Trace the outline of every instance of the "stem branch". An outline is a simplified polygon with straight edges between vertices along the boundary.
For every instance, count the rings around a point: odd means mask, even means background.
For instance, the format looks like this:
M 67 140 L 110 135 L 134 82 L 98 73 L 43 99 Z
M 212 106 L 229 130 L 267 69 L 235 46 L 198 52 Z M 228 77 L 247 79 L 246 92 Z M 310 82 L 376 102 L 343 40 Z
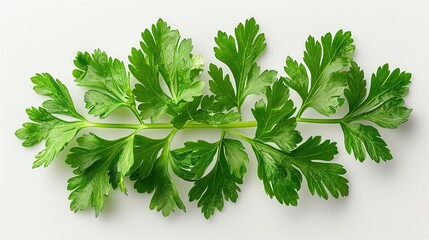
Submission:
M 330 124 L 335 124 L 340 123 L 344 120 L 342 119 L 319 119 L 307 118 L 303 118 L 297 117 L 296 120 L 298 122 L 313 123 Z
M 138 120 L 140 124 L 143 124 L 143 122 L 138 111 L 135 106 L 134 104 L 132 107 L 130 107 L 131 110 L 135 116 Z
M 140 130 L 147 129 L 172 129 L 175 127 L 170 123 L 150 123 L 130 124 L 108 123 L 87 122 L 86 125 L 88 127 L 107 128 L 130 129 Z M 237 122 L 233 122 L 225 124 L 213 125 L 195 122 L 189 122 L 184 125 L 182 129 L 206 128 L 219 129 L 224 129 L 247 128 L 252 128 L 257 127 L 257 121 L 239 121 Z M 344 119 L 324 119 L 302 118 L 296 118 L 297 122 L 311 123 L 326 124 L 336 124 L 341 123 Z

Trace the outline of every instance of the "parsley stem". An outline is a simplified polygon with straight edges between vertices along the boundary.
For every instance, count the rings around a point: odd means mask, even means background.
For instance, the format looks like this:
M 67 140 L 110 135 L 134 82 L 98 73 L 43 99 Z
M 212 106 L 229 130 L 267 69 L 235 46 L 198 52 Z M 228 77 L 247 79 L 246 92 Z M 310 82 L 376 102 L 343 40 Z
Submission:
M 297 115 L 296 116 L 297 119 L 300 118 L 303 113 L 307 108 L 307 104 L 306 101 L 304 101 L 301 106 L 299 110 L 298 111 Z
M 138 120 L 140 124 L 143 124 L 143 122 L 138 111 L 135 106 L 136 105 L 134 105 L 130 107 L 131 110 L 135 116 Z
M 87 127 L 107 128 L 130 129 L 142 130 L 145 129 L 172 129 L 175 127 L 170 123 L 149 123 L 131 124 L 109 123 L 86 122 Z M 252 128 L 257 127 L 257 121 L 239 121 L 237 122 L 233 122 L 225 124 L 213 125 L 206 124 L 195 122 L 188 122 L 181 128 L 186 129 L 208 128 L 219 129 L 223 129 L 246 128 Z M 296 118 L 296 122 L 314 123 L 323 124 L 332 124 L 341 123 L 344 119 L 324 119 L 302 118 Z
M 307 118 L 303 118 L 297 117 L 296 120 L 298 122 L 313 123 L 330 124 L 335 124 L 340 123 L 344 120 L 342 119 L 319 119 Z
M 166 138 L 164 139 L 166 139 L 163 151 L 164 153 L 164 151 L 168 152 L 165 154 L 168 154 L 170 147 L 172 141 L 174 137 L 178 130 L 179 129 L 173 128 Z
M 242 121 L 242 115 L 241 110 L 241 106 L 238 106 L 237 109 L 237 111 L 239 115 L 239 121 Z
M 222 141 L 225 137 L 226 134 L 226 130 L 224 129 L 222 129 L 221 134 L 220 140 Z
M 173 124 L 169 123 L 142 123 L 138 124 L 126 123 L 106 123 L 90 122 L 86 121 L 86 127 L 109 128 L 135 129 L 137 130 L 150 129 L 172 129 L 174 128 Z M 189 128 L 216 128 L 220 129 L 241 128 L 252 128 L 257 127 L 257 121 L 240 121 L 238 122 L 233 122 L 229 123 L 221 124 L 215 126 L 207 124 L 195 122 L 189 122 L 184 125 L 182 129 Z M 296 122 L 313 123 L 330 124 L 340 123 L 344 120 L 340 118 L 336 119 L 328 119 L 306 118 L 296 118 Z
M 145 127 L 141 124 L 129 124 L 111 123 L 100 123 L 86 121 L 86 127 L 90 127 L 105 128 L 124 129 L 135 129 L 137 130 L 142 129 Z
M 199 123 L 195 123 L 193 122 L 185 124 L 183 128 L 219 128 L 223 129 L 234 128 L 252 128 L 257 126 L 257 122 L 255 121 L 240 121 L 236 122 L 233 122 L 225 124 L 220 124 L 215 126 L 206 124 Z
M 231 129 L 226 129 L 227 132 L 240 138 L 241 138 L 250 144 L 254 143 L 253 142 L 253 139 L 236 131 L 230 130 Z
M 131 124 L 107 123 L 86 122 L 87 127 L 110 128 L 131 129 L 143 130 L 141 129 L 171 129 L 175 127 L 170 123 L 153 123 Z M 226 124 L 220 124 L 215 126 L 206 124 L 191 122 L 184 125 L 182 129 L 191 128 L 249 128 L 256 127 L 257 125 L 256 121 L 242 121 L 238 122 L 234 122 Z

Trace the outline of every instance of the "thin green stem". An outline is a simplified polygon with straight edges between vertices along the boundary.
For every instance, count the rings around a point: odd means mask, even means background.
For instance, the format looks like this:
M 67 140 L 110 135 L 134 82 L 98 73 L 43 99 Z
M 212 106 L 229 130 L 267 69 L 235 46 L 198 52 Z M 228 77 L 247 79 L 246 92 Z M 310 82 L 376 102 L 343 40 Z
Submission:
M 87 122 L 87 127 L 110 128 L 134 129 L 140 129 L 138 130 L 147 129 L 171 129 L 175 127 L 170 123 L 154 123 L 132 124 L 127 124 L 109 123 L 105 123 Z M 215 126 L 206 124 L 192 122 L 186 123 L 183 127 L 184 129 L 195 128 L 222 128 L 226 129 L 231 128 L 252 128 L 257 126 L 256 121 L 242 121 L 240 122 L 234 122 L 226 124 L 220 124 Z
M 299 110 L 296 117 L 299 118 L 300 118 L 304 111 L 306 110 L 307 106 L 306 101 L 304 101 Z
M 169 149 L 170 147 L 171 142 L 178 130 L 179 129 L 173 128 L 170 132 L 168 136 L 164 139 L 166 139 L 166 142 L 164 146 L 164 150 L 165 148 Z
M 104 123 L 92 122 L 86 121 L 86 127 L 108 128 L 127 129 L 143 130 L 144 129 L 174 129 L 174 126 L 170 123 L 149 123 L 131 124 L 109 123 Z M 233 122 L 225 124 L 213 125 L 205 124 L 191 121 L 185 124 L 182 128 L 185 129 L 206 128 L 219 129 L 224 129 L 247 128 L 252 128 L 257 127 L 257 121 L 243 121 Z M 296 118 L 297 122 L 311 123 L 326 124 L 336 124 L 340 123 L 344 121 L 343 119 L 324 119 L 302 118 Z
M 164 147 L 161 154 L 164 156 L 164 161 L 167 161 L 168 157 L 167 157 L 170 153 L 170 147 L 172 140 L 173 139 L 175 135 L 178 130 L 179 129 L 173 128 L 169 134 L 165 139 L 166 139 L 164 146 Z
M 241 107 L 239 104 L 237 107 L 237 111 L 239 115 L 239 121 L 242 121 L 242 118 Z
M 225 129 L 225 131 L 240 138 L 244 140 L 250 144 L 252 145 L 253 143 L 253 139 L 236 131 L 229 129 Z
M 81 120 L 84 121 L 86 120 L 85 117 L 84 117 L 76 111 L 75 110 L 76 117 Z
M 145 125 L 143 124 L 129 124 L 111 123 L 104 123 L 88 122 L 87 120 L 86 125 L 86 127 L 106 128 L 123 129 L 131 129 L 140 130 L 145 128 Z
M 319 119 L 307 118 L 303 118 L 297 117 L 296 120 L 298 122 L 312 123 L 329 124 L 335 124 L 343 122 L 343 119 Z
M 138 111 L 135 106 L 136 105 L 132 105 L 130 108 L 131 110 L 138 120 L 140 124 L 143 124 L 143 122 Z
M 221 132 L 221 138 L 220 136 L 221 141 L 225 138 L 226 132 L 225 128 L 224 130 L 223 128 Z
M 171 96 L 173 100 L 176 104 L 178 103 L 176 94 L 177 90 L 175 83 L 175 81 L 171 79 L 170 80 L 169 88 L 171 95 Z

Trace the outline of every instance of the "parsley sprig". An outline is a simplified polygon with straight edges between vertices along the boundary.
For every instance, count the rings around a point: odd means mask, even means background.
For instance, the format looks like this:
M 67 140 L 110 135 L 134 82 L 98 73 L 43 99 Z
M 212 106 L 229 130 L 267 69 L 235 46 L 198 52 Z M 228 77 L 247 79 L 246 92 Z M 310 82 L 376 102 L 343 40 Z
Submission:
M 278 77 L 277 70 L 261 69 L 257 62 L 267 46 L 264 34 L 259 32 L 259 26 L 253 18 L 238 25 L 232 35 L 220 30 L 215 39 L 214 55 L 224 66 L 212 63 L 208 67 L 210 95 L 202 95 L 205 82 L 201 77 L 205 62 L 200 55 L 194 54 L 191 39 L 181 39 L 179 31 L 173 29 L 161 20 L 143 32 L 140 47 L 131 49 L 128 66 L 97 48 L 93 53 L 77 52 L 73 74 L 77 85 L 87 88 L 84 98 L 89 114 L 104 119 L 119 108 L 127 108 L 136 116 L 136 123 L 110 123 L 89 121 L 77 111 L 69 92 L 64 84 L 47 73 L 37 74 L 31 79 L 36 93 L 48 97 L 41 107 L 28 108 L 27 113 L 31 121 L 23 124 L 22 128 L 16 131 L 16 136 L 23 140 L 23 146 L 30 147 L 45 141 L 45 148 L 37 154 L 33 167 L 48 166 L 83 128 L 132 129 L 131 134 L 115 140 L 104 139 L 92 133 L 77 137 L 77 146 L 72 148 L 65 161 L 74 169 L 75 176 L 68 181 L 72 211 L 94 208 L 97 216 L 103 209 L 105 199 L 114 188 L 128 193 L 124 183 L 126 177 L 133 181 L 136 192 L 153 194 L 150 206 L 166 216 L 178 209 L 186 209 L 172 179 L 172 174 L 194 184 L 189 193 L 189 201 L 196 201 L 205 217 L 210 218 L 217 210 L 222 211 L 225 201 L 237 201 L 249 160 L 245 145 L 250 146 L 254 153 L 258 164 L 257 174 L 269 196 L 286 205 L 297 205 L 304 177 L 309 191 L 325 199 L 347 196 L 349 190 L 345 167 L 332 161 L 338 152 L 336 143 L 318 136 L 304 136 L 295 128 L 301 123 L 338 124 L 343 131 L 346 151 L 362 162 L 368 157 L 377 163 L 392 159 L 392 155 L 375 125 L 384 128 L 396 128 L 410 117 L 411 110 L 404 105 L 411 74 L 397 69 L 391 70 L 386 63 L 372 75 L 368 88 L 363 72 L 352 58 L 355 50 L 351 33 L 340 30 L 335 34 L 328 33 L 318 40 L 310 36 L 306 42 L 303 64 L 287 56 L 284 76 Z M 188 129 L 216 128 L 220 130 L 220 139 L 213 142 L 202 140 L 184 143 L 182 148 L 172 149 L 171 144 L 177 131 Z M 255 120 L 241 120 L 242 106 L 249 94 L 262 96 L 251 110 Z M 146 129 L 170 129 L 169 135 L 158 139 L 143 136 Z M 349 112 L 340 118 L 330 118 L 344 103 L 348 104 Z M 323 118 L 306 118 L 302 115 L 310 108 L 322 114 Z M 290 89 L 296 91 L 303 101 L 297 107 L 290 98 Z M 239 132 L 239 128 L 256 128 L 254 137 Z M 131 74 L 139 83 L 131 87 Z M 171 122 L 158 122 L 169 117 Z

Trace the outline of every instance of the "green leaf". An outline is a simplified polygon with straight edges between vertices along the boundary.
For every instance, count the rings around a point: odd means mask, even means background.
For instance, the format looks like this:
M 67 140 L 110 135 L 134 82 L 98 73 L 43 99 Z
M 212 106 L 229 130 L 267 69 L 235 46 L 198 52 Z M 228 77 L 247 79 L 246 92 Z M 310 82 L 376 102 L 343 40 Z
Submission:
M 230 80 L 229 75 L 223 75 L 223 70 L 215 65 L 210 63 L 209 70 L 209 75 L 213 79 L 209 81 L 210 91 L 215 94 L 215 98 L 222 105 L 222 109 L 229 110 L 233 108 L 238 106 L 238 104 L 235 96 L 235 92 Z
M 77 69 L 73 70 L 73 75 L 76 79 L 77 84 L 80 86 L 84 86 L 93 89 L 87 92 L 85 96 L 86 107 L 90 109 L 89 113 L 99 117 L 104 118 L 119 107 L 126 107 L 133 108 L 135 104 L 133 95 L 130 86 L 130 79 L 123 62 L 120 61 L 107 56 L 107 54 L 98 49 L 96 49 L 93 54 L 78 52 L 78 53 L 74 62 Z
M 53 116 L 45 109 L 41 107 L 37 109 L 33 107 L 26 110 L 29 117 L 33 122 L 28 122 L 23 124 L 23 128 L 17 130 L 15 134 L 18 138 L 24 140 L 23 146 L 28 147 L 34 146 L 44 140 L 45 140 L 45 148 L 36 155 L 36 160 L 33 164 L 33 169 L 42 165 L 48 166 L 58 155 L 85 125 L 84 122 L 77 121 L 73 122 L 67 122 Z
M 131 172 L 132 172 L 131 179 L 138 178 L 146 178 L 150 173 L 155 163 L 158 158 L 159 153 L 163 148 L 165 144 L 166 140 L 164 139 L 153 139 L 136 134 L 134 142 L 134 156 L 135 160 Z
M 85 210 L 89 207 L 94 207 L 95 211 L 97 217 L 103 209 L 104 205 L 104 197 L 109 196 L 110 190 L 109 177 L 101 162 L 97 162 L 85 172 L 85 174 L 74 177 L 68 180 L 68 190 L 73 190 L 69 197 L 71 201 L 70 207 L 72 211 L 76 212 L 80 210 Z
M 354 112 L 358 106 L 362 103 L 365 98 L 367 89 L 366 88 L 366 82 L 364 79 L 364 73 L 355 62 L 352 62 L 351 65 L 347 81 L 347 87 L 344 91 L 344 94 L 347 100 L 349 107 L 349 112 Z
M 371 76 L 371 84 L 367 98 L 365 83 L 364 74 L 356 63 L 353 63 L 349 76 L 349 88 L 344 91 L 349 104 L 349 113 L 345 116 L 345 120 L 349 122 L 357 120 L 369 120 L 382 127 L 389 128 L 396 128 L 401 124 L 406 122 L 412 110 L 405 107 L 403 99 L 408 92 L 408 85 L 410 82 L 411 74 L 405 72 L 401 72 L 399 68 L 391 72 L 387 64 L 378 68 L 377 72 Z
M 341 126 L 344 134 L 346 151 L 350 154 L 353 152 L 356 159 L 362 162 L 366 159 L 366 152 L 368 153 L 369 157 L 373 160 L 378 163 L 382 160 L 385 161 L 392 159 L 392 155 L 385 142 L 381 137 L 377 129 L 373 127 L 357 123 L 342 123 Z
M 265 38 L 264 34 L 258 34 L 259 30 L 259 26 L 256 22 L 254 18 L 246 20 L 245 24 L 240 23 L 235 29 L 235 38 L 227 33 L 220 31 L 215 39 L 217 46 L 214 50 L 216 58 L 226 64 L 230 69 L 236 82 L 236 86 L 244 87 L 245 79 L 258 58 L 266 48 Z
M 71 167 L 75 168 L 74 174 L 78 175 L 69 180 L 67 189 L 72 191 L 69 197 L 71 201 L 70 209 L 76 212 L 80 210 L 85 210 L 90 206 L 95 209 L 96 217 L 102 211 L 104 203 L 104 197 L 108 196 L 110 192 L 110 182 L 113 180 L 112 184 L 114 187 L 119 185 L 122 191 L 126 192 L 123 182 L 123 176 L 127 174 L 133 162 L 133 142 L 134 136 L 133 134 L 124 138 L 111 141 L 103 139 L 93 134 L 84 135 L 78 139 L 79 147 L 75 147 L 71 149 L 66 161 Z
M 275 197 L 279 202 L 283 204 L 296 206 L 299 198 L 298 191 L 301 187 L 302 177 L 299 171 L 288 162 L 289 159 L 285 157 L 284 153 L 274 150 L 271 146 L 261 143 L 254 143 L 252 147 L 258 161 L 258 176 L 263 182 L 265 191 L 271 198 Z
M 134 151 L 134 153 L 136 160 L 135 164 L 132 168 L 133 172 L 130 177 L 131 181 L 135 181 L 134 188 L 140 193 L 150 193 L 154 192 L 150 205 L 151 210 L 155 209 L 163 214 L 163 216 L 167 216 L 171 213 L 175 211 L 176 207 L 185 211 L 185 207 L 180 198 L 168 171 L 169 165 L 173 160 L 169 150 L 169 146 L 171 139 L 152 139 L 140 136 L 136 136 Z
M 192 164 L 188 166 L 191 172 L 193 171 L 198 178 L 206 171 L 208 165 L 212 162 L 217 149 L 217 159 L 213 168 L 210 172 L 201 178 L 197 179 L 189 193 L 189 197 L 190 201 L 198 201 L 198 207 L 201 207 L 201 211 L 207 219 L 213 215 L 216 209 L 222 211 L 225 200 L 229 201 L 236 202 L 240 189 L 237 185 L 242 184 L 242 180 L 246 170 L 246 165 L 249 161 L 248 157 L 241 142 L 237 140 L 222 138 L 219 142 L 211 144 L 206 142 L 188 143 L 186 148 L 190 151 L 184 160 Z M 196 161 L 204 161 L 204 163 L 199 163 Z
M 399 98 L 392 98 L 382 104 L 377 108 L 365 114 L 363 118 L 372 122 L 382 127 L 387 128 L 396 128 L 403 123 L 407 121 L 410 115 L 412 110 L 404 106 L 405 103 L 403 99 Z
M 193 47 L 190 39 L 180 39 L 180 35 L 177 30 L 173 30 L 160 18 L 156 25 L 152 25 L 152 32 L 147 29 L 142 33 L 143 40 L 140 44 L 143 52 L 136 52 L 130 58 L 134 68 L 133 73 L 145 87 L 154 86 L 158 87 L 159 83 L 159 74 L 162 76 L 168 87 L 170 92 L 172 102 L 176 104 L 183 100 L 189 102 L 195 97 L 202 95 L 202 90 L 204 83 L 198 79 L 203 69 L 204 62 L 201 56 L 191 54 Z M 141 73 L 145 67 L 151 69 L 150 73 Z M 159 96 L 164 96 L 157 87 L 155 92 Z M 141 68 L 144 64 L 149 65 Z
M 159 78 L 159 69 L 155 62 L 154 56 L 150 57 L 144 55 L 142 51 L 133 48 L 130 56 L 129 57 L 130 63 L 129 68 L 132 75 L 142 84 L 137 84 L 133 91 L 137 101 L 141 103 L 138 107 L 144 120 L 150 118 L 153 123 L 160 118 L 165 112 L 168 104 L 170 104 L 168 96 L 165 94 L 160 85 Z
M 227 161 L 230 174 L 234 175 L 237 178 L 242 179 L 247 170 L 246 165 L 249 161 L 248 156 L 245 150 L 243 145 L 240 141 L 232 139 L 224 138 L 222 144 L 223 149 L 224 147 L 225 160 Z
M 218 101 L 225 104 L 227 111 L 233 107 L 240 108 L 248 95 L 255 94 L 260 94 L 264 92 L 267 86 L 274 82 L 276 79 L 277 72 L 272 70 L 266 70 L 260 73 L 260 69 L 256 63 L 257 58 L 262 54 L 266 47 L 265 38 L 264 34 L 259 34 L 259 27 L 254 18 L 246 20 L 245 24 L 240 23 L 235 29 L 235 38 L 227 33 L 219 31 L 215 40 L 217 45 L 214 49 L 216 58 L 227 65 L 231 71 L 235 81 L 235 88 L 236 90 L 235 95 L 228 75 L 223 77 L 223 70 L 213 65 L 210 66 L 210 76 L 214 79 L 210 81 L 210 85 L 212 92 L 218 96 Z
M 172 152 L 173 160 L 173 169 L 176 174 L 183 179 L 188 180 L 193 180 L 200 179 L 204 174 L 211 163 L 217 151 L 219 142 L 211 143 L 201 140 L 200 140 L 196 142 L 186 142 L 184 148 L 177 149 Z
M 304 65 L 299 63 L 288 56 L 286 60 L 286 65 L 284 68 L 285 71 L 289 77 L 281 77 L 281 80 L 285 82 L 288 86 L 294 90 L 300 95 L 301 99 L 307 99 L 308 95 L 309 78 L 308 77 L 307 71 Z
M 141 84 L 137 84 L 134 92 L 137 101 L 141 102 L 139 109 L 144 119 L 150 118 L 152 122 L 156 121 L 166 112 L 174 117 L 182 112 L 172 111 L 182 108 L 185 102 L 192 102 L 197 97 L 202 95 L 202 90 L 204 86 L 204 82 L 199 79 L 204 66 L 204 62 L 201 56 L 191 54 L 193 46 L 190 39 L 185 39 L 181 40 L 179 32 L 170 28 L 167 23 L 160 19 L 155 26 L 153 25 L 151 31 L 147 28 L 142 34 L 143 41 L 140 44 L 142 50 L 133 49 L 129 58 L 131 63 L 130 68 L 131 72 Z M 162 89 L 160 83 L 161 75 L 169 89 L 169 96 Z
M 169 215 L 175 211 L 176 207 L 185 211 L 185 206 L 180 198 L 171 178 L 165 165 L 162 160 L 156 162 L 149 176 L 143 179 L 138 179 L 135 184 L 135 188 L 140 194 L 145 192 L 150 193 L 154 192 L 152 199 L 150 203 L 150 209 L 160 211 L 164 217 Z
M 161 95 L 155 94 L 151 87 L 147 87 L 141 84 L 137 84 L 133 92 L 134 92 L 137 101 L 142 102 L 138 107 L 141 113 L 142 119 L 149 119 L 150 117 L 151 122 L 155 122 L 160 119 L 165 112 L 166 112 L 167 108 L 170 103 L 167 97 Z
M 376 162 L 384 161 L 393 159 L 385 141 L 381 137 L 377 129 L 371 126 L 355 123 L 355 121 L 366 120 L 370 121 L 381 127 L 388 128 L 396 128 L 401 124 L 407 121 L 412 110 L 405 107 L 404 98 L 408 91 L 408 85 L 410 82 L 411 74 L 396 69 L 391 72 L 387 64 L 378 68 L 376 73 L 372 75 L 369 92 L 367 95 L 366 82 L 364 79 L 364 73 L 354 61 L 351 66 L 348 78 L 348 88 L 344 93 L 348 102 L 349 107 L 349 111 L 342 121 L 342 128 L 345 139 L 345 145 L 346 149 L 349 154 L 353 152 L 356 159 L 360 161 L 364 161 L 368 152 L 369 157 Z
M 254 109 L 251 110 L 257 122 L 257 127 L 255 139 L 257 139 L 263 142 L 270 142 L 274 143 L 284 151 L 289 152 L 295 148 L 298 143 L 302 141 L 302 138 L 299 132 L 295 130 L 296 124 L 295 118 L 290 118 L 295 111 L 293 103 L 289 98 L 289 90 L 282 81 L 276 81 L 271 89 L 269 86 L 266 93 L 267 103 L 261 100 L 256 103 Z
M 386 64 L 378 68 L 376 74 L 373 74 L 371 78 L 371 84 L 368 96 L 364 103 L 361 105 L 365 105 L 367 104 L 372 106 L 380 104 L 380 101 L 389 99 L 394 98 L 400 98 L 405 96 L 408 92 L 408 87 L 411 78 L 411 74 L 406 72 L 402 72 L 399 68 L 397 68 L 391 72 L 389 69 L 389 65 Z M 375 102 L 371 104 L 368 102 Z
M 200 111 L 198 111 L 198 107 L 200 106 L 201 98 L 200 96 L 194 99 L 194 101 L 190 102 L 183 102 L 179 104 L 174 108 L 173 108 L 171 112 L 172 112 L 173 118 L 171 122 L 175 128 L 179 129 L 183 127 L 187 121 L 192 120 L 193 120 Z
M 275 197 L 281 203 L 296 206 L 299 198 L 298 191 L 301 187 L 302 179 L 302 175 L 306 178 L 310 192 L 326 199 L 328 198 L 328 192 L 335 198 L 348 195 L 348 189 L 347 180 L 342 176 L 347 172 L 341 165 L 333 163 L 329 163 L 337 152 L 336 144 L 332 143 L 327 140 L 321 143 L 321 137 L 311 137 L 297 148 L 289 153 L 276 149 L 271 146 L 256 140 L 251 141 L 252 146 L 258 161 L 258 176 L 263 181 L 266 193 L 271 197 Z
M 171 122 L 175 128 L 179 129 L 183 127 L 188 121 L 192 121 L 210 125 L 215 126 L 222 124 L 226 124 L 240 119 L 240 114 L 232 110 L 227 112 L 222 110 L 223 108 L 220 103 L 216 101 L 215 97 L 213 96 L 195 97 L 193 102 L 183 102 L 179 104 L 174 108 L 171 109 L 170 114 L 174 116 Z
M 285 71 L 289 76 L 283 79 L 286 83 L 290 87 L 298 92 L 302 99 L 303 103 L 298 116 L 299 117 L 306 108 L 312 108 L 320 113 L 328 116 L 335 113 L 339 107 L 343 104 L 344 100 L 341 96 L 347 84 L 347 71 L 352 59 L 351 57 L 355 49 L 350 32 L 344 32 L 341 30 L 336 33 L 334 37 L 329 33 L 322 37 L 320 42 L 310 36 L 306 43 L 306 50 L 304 53 L 304 62 L 310 74 L 308 74 L 304 66 L 300 64 L 288 57 L 286 61 Z M 308 76 L 311 76 L 310 85 Z
M 42 108 L 35 108 L 33 107 L 26 110 L 28 116 L 33 122 L 28 122 L 23 124 L 23 128 L 17 130 L 15 134 L 18 138 L 24 140 L 22 144 L 25 147 L 30 147 L 35 145 L 46 139 L 49 133 L 54 126 L 60 122 L 59 120 L 48 113 L 46 109 Z
M 297 148 L 289 154 L 294 160 L 298 160 L 296 164 L 307 180 L 308 187 L 312 195 L 316 194 L 325 199 L 328 199 L 328 192 L 335 198 L 347 196 L 349 188 L 347 184 L 348 182 L 343 175 L 347 172 L 340 164 L 330 163 L 326 163 L 327 161 L 331 161 L 338 152 L 336 147 L 336 143 L 328 140 L 321 142 L 321 136 L 311 137 Z
M 37 74 L 30 79 L 35 85 L 33 89 L 37 94 L 45 96 L 52 98 L 43 102 L 43 106 L 49 113 L 54 114 L 60 114 L 69 116 L 74 117 L 80 119 L 84 119 L 76 110 L 69 92 L 65 85 L 63 85 L 61 81 L 55 80 L 51 75 L 47 73 Z
M 77 134 L 81 129 L 85 127 L 85 124 L 81 122 L 67 122 L 61 121 L 53 126 L 50 130 L 46 137 L 45 149 L 39 152 L 36 156 L 36 160 L 33 164 L 33 168 L 39 167 L 39 166 L 43 165 L 46 167 L 50 164 L 67 145 Z
M 200 108 L 197 113 L 192 119 L 198 122 L 211 125 L 216 126 L 223 124 L 227 124 L 236 121 L 240 120 L 240 114 L 234 110 L 227 111 L 223 111 L 222 103 L 218 102 L 215 96 L 212 95 L 210 96 L 205 95 L 201 100 Z
M 295 129 L 297 124 L 295 118 L 284 118 L 278 122 L 270 131 L 257 138 L 262 141 L 275 143 L 282 151 L 289 152 L 293 149 L 302 141 L 302 136 L 301 138 L 300 132 Z
M 79 121 L 71 122 L 64 121 L 51 115 L 52 114 L 60 114 L 69 116 L 83 120 L 86 120 L 75 109 L 73 102 L 67 88 L 59 80 L 55 80 L 47 73 L 42 74 L 38 74 L 31 79 L 35 85 L 33 90 L 40 95 L 47 96 L 51 98 L 43 103 L 44 108 L 33 108 L 27 109 L 27 113 L 29 117 L 34 123 L 24 123 L 22 128 L 17 130 L 15 134 L 19 138 L 24 140 L 23 145 L 27 147 L 33 146 L 39 143 L 43 140 L 46 140 L 45 145 L 45 149 L 39 152 L 36 156 L 36 160 L 33 164 L 33 169 L 42 165 L 48 166 L 58 155 L 85 125 L 84 122 Z
M 126 193 L 127 191 L 124 185 L 123 180 L 123 176 L 128 175 L 129 171 L 133 165 L 134 161 L 134 137 L 129 137 L 123 144 L 122 148 L 123 148 L 121 153 L 118 158 L 117 164 L 116 165 L 116 169 L 120 177 L 119 181 L 120 179 L 119 186 L 122 192 Z
M 267 87 L 277 80 L 276 78 L 277 72 L 278 71 L 270 70 L 265 70 L 264 72 L 260 73 L 260 67 L 253 65 L 248 77 L 247 83 L 244 90 L 243 91 L 242 98 L 243 103 L 246 97 L 253 94 L 257 95 L 261 93 L 264 93 Z
M 99 116 L 101 119 L 105 118 L 118 108 L 127 105 L 122 102 L 119 102 L 110 96 L 106 94 L 96 90 L 90 90 L 85 93 L 84 101 L 85 99 L 86 104 L 86 108 L 90 109 L 88 114 L 91 114 L 95 116 Z

